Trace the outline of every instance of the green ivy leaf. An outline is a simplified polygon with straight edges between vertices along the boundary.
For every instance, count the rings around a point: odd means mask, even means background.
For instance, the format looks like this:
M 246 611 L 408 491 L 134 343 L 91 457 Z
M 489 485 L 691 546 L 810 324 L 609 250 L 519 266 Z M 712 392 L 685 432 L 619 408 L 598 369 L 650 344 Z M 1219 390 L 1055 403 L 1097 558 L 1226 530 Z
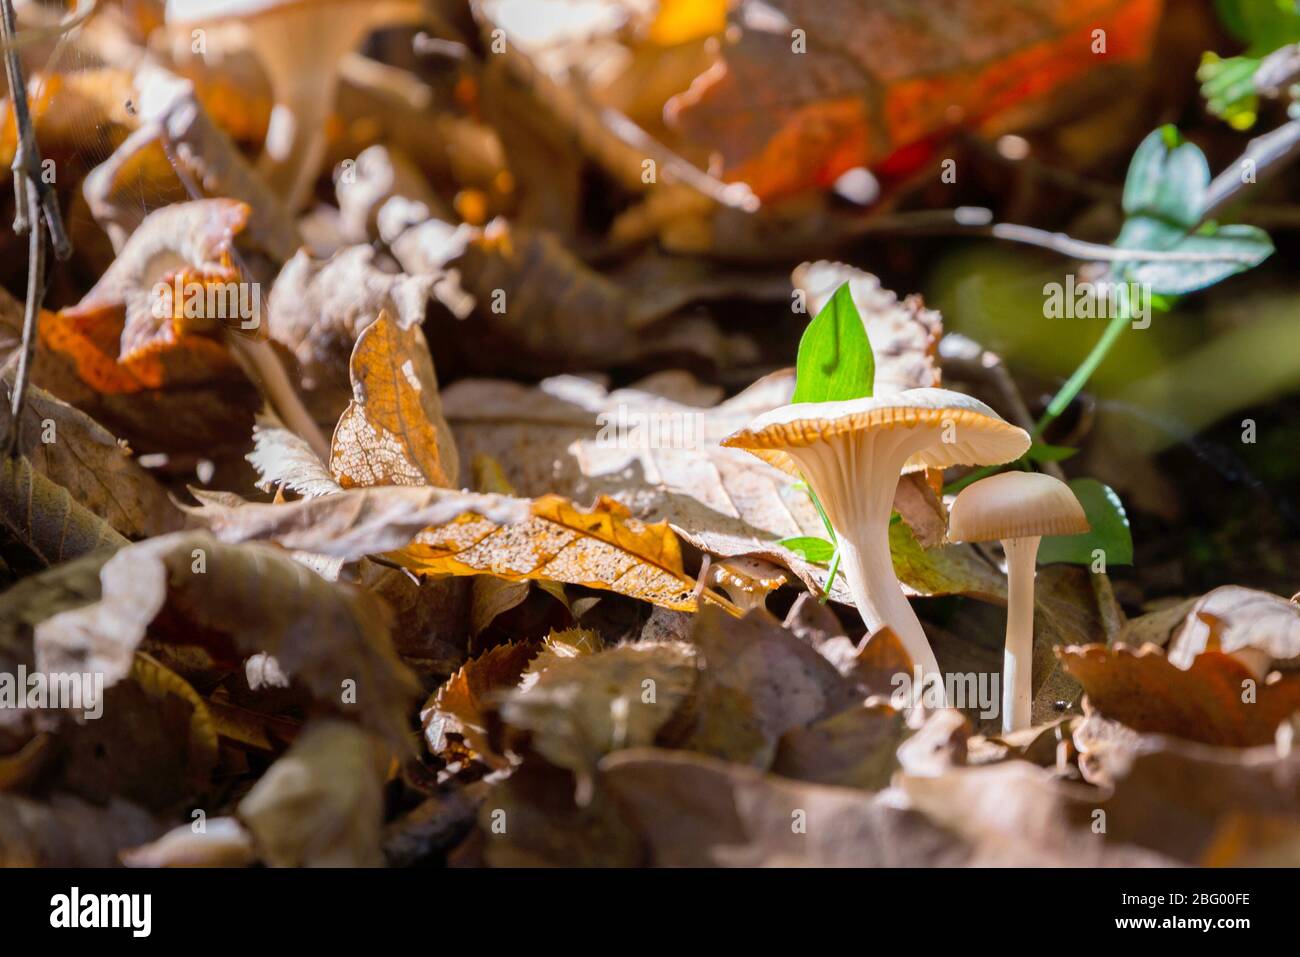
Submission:
M 849 286 L 846 281 L 835 292 L 805 330 L 799 345 L 793 403 L 841 401 L 872 396 L 874 383 L 874 358 L 864 324 L 852 299 Z
M 1089 478 L 1072 479 L 1068 484 L 1082 505 L 1091 527 L 1088 533 L 1070 536 L 1050 536 L 1042 538 L 1038 558 L 1040 564 L 1063 562 L 1090 566 L 1094 560 L 1094 551 L 1100 549 L 1104 554 L 1106 566 L 1133 564 L 1133 547 L 1129 522 L 1121 501 L 1113 489 L 1097 480 Z
M 1220 253 L 1234 257 L 1220 261 L 1194 262 L 1144 262 L 1129 264 L 1124 274 L 1128 280 L 1149 285 L 1153 293 L 1166 296 L 1183 295 L 1215 284 L 1231 276 L 1254 267 L 1273 253 L 1274 247 L 1267 233 L 1257 227 L 1235 224 L 1212 227 L 1212 231 L 1186 236 L 1169 248 L 1173 251 L 1193 253 Z
M 1165 125 L 1148 134 L 1134 153 L 1125 181 L 1122 203 L 1124 212 L 1129 219 L 1140 218 L 1156 220 L 1180 228 L 1173 235 L 1177 236 L 1193 228 L 1200 219 L 1206 190 L 1212 177 L 1208 163 L 1200 148 L 1183 140 L 1175 126 Z M 1117 241 L 1116 245 L 1128 248 L 1137 248 L 1139 244 Z M 1121 240 L 1130 225 L 1127 221 Z
M 778 544 L 794 552 L 801 554 L 804 560 L 815 564 L 828 565 L 835 553 L 835 545 L 828 540 L 812 536 L 797 536 L 778 540 Z

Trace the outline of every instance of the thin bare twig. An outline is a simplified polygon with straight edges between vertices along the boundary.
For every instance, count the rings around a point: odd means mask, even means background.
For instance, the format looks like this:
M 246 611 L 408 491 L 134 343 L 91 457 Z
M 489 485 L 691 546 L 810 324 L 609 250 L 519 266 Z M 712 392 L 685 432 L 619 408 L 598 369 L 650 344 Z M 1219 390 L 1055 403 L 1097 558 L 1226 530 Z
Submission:
M 15 195 L 15 233 L 29 235 L 29 266 L 24 312 L 23 334 L 11 399 L 11 415 L 6 434 L 0 440 L 8 457 L 16 453 L 37 335 L 37 325 L 45 291 L 45 242 L 47 229 L 56 258 L 66 260 L 72 251 L 59 211 L 57 194 L 43 178 L 41 158 L 35 135 L 25 80 L 17 53 L 18 43 L 15 13 L 12 0 L 0 0 L 0 37 L 4 44 L 5 68 L 14 111 L 17 142 L 12 167 Z
M 1137 249 L 1120 249 L 1109 245 L 1083 241 L 1065 234 L 1017 224 L 994 223 L 992 211 L 983 207 L 960 207 L 949 210 L 928 210 L 893 214 L 872 219 L 855 231 L 859 235 L 902 232 L 917 234 L 982 236 L 1044 248 L 1077 260 L 1112 262 L 1233 262 L 1254 263 L 1254 256 L 1246 253 L 1185 252 Z
M 1237 201 L 1248 188 L 1268 180 L 1300 152 L 1300 120 L 1292 120 L 1263 135 L 1252 139 L 1241 156 L 1214 178 L 1207 190 L 1205 206 L 1201 218 L 1202 222 L 1215 218 L 1225 209 Z

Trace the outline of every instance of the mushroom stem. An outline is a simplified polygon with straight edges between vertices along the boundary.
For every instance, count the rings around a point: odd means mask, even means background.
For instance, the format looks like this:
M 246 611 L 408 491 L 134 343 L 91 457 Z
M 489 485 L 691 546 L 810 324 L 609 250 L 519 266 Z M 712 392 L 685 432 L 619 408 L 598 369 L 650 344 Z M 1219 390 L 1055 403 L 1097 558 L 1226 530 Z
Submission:
M 936 681 L 940 707 L 947 706 L 943 690 L 942 672 L 917 617 L 896 578 L 888 545 L 889 513 L 879 528 L 866 528 L 864 538 L 883 539 L 883 545 L 856 542 L 840 535 L 841 570 L 870 636 L 886 625 L 893 630 L 915 665 L 921 666 L 924 682 Z M 913 689 L 918 696 L 921 689 Z
M 328 143 L 325 128 L 328 122 L 336 83 L 332 76 L 321 76 L 316 89 L 277 98 L 272 110 L 266 136 L 263 154 L 257 167 L 273 191 L 281 197 L 289 210 L 296 211 L 304 205 L 322 166 Z
M 1005 733 L 1029 728 L 1032 721 L 1032 675 L 1033 653 L 1034 586 L 1036 571 L 1036 560 L 1041 538 L 1034 536 L 1002 540 L 1008 571 L 1008 617 L 1004 655 L 1002 699 L 1002 728 Z
M 841 569 L 869 634 L 886 625 L 893 629 L 927 684 L 937 680 L 940 707 L 946 706 L 942 673 L 919 621 L 901 587 L 894 570 L 889 543 L 890 516 L 900 474 L 909 457 L 930 441 L 926 435 L 891 431 L 859 433 L 839 443 L 825 443 L 789 450 L 811 488 L 817 493 L 839 541 Z M 912 689 L 918 697 L 922 689 Z

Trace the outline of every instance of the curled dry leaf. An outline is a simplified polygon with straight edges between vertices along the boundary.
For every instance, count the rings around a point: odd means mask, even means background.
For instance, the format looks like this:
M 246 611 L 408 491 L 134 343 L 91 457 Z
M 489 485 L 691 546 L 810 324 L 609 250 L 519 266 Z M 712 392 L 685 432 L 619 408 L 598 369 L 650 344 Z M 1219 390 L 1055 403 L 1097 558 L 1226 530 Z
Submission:
M 36 626 L 36 662 L 43 671 L 102 672 L 106 688 L 128 676 L 137 649 L 147 632 L 151 641 L 169 645 L 200 645 L 231 668 L 239 665 L 244 657 L 264 651 L 274 656 L 287 675 L 307 689 L 322 710 L 353 716 L 401 750 L 408 746 L 406 704 L 415 696 L 414 680 L 391 649 L 388 608 L 370 593 L 348 585 L 327 582 L 276 549 L 256 544 L 226 545 L 201 532 L 164 535 L 123 549 L 101 570 L 102 597 L 94 604 L 55 615 Z
M 353 243 L 365 243 L 379 237 L 379 210 L 395 196 L 423 207 L 422 221 L 436 215 L 440 219 L 450 219 L 450 212 L 430 186 L 420 169 L 401 150 L 377 144 L 359 152 L 353 163 L 335 171 L 335 190 L 341 222 L 345 236 Z
M 163 451 L 211 456 L 232 446 L 232 436 L 245 436 L 261 399 L 222 344 L 203 336 L 185 336 L 171 349 L 118 362 L 125 321 L 122 308 L 112 306 L 78 312 L 42 312 L 38 326 L 39 338 L 32 366 L 32 381 L 94 418 L 113 433 L 129 441 L 137 452 Z M 0 359 L 12 360 L 22 340 L 23 307 L 0 288 Z
M 419 327 L 406 327 L 384 310 L 358 337 L 350 365 L 354 396 L 336 426 L 331 449 L 330 471 L 344 488 L 384 485 L 428 485 L 456 488 L 459 466 L 455 442 L 442 413 L 433 363 Z
M 596 382 L 564 375 L 547 379 L 534 388 L 493 380 L 465 380 L 450 387 L 443 393 L 443 407 L 467 459 L 484 453 L 500 463 L 510 484 L 524 495 L 560 494 L 579 502 L 605 495 L 624 503 L 639 520 L 666 521 L 690 544 L 721 557 L 755 555 L 789 567 L 813 589 L 824 588 L 827 570 L 776 543 L 783 538 L 826 534 L 808 494 L 795 487 L 795 479 L 744 452 L 719 446 L 720 441 L 758 414 L 789 402 L 795 384 L 792 371 L 768 375 L 732 398 L 712 406 L 717 397 L 684 372 L 661 375 L 625 389 L 609 391 Z M 926 550 L 908 530 L 895 525 L 892 531 L 899 578 L 919 594 L 1003 595 L 1003 579 L 967 545 Z M 934 497 L 919 476 L 907 476 L 894 503 L 906 519 L 935 537 Z M 852 602 L 840 578 L 830 591 L 837 601 Z
M 936 824 L 951 830 L 979 849 L 972 863 L 994 866 L 1016 862 L 1033 866 L 1170 866 L 1170 859 L 1140 847 L 1100 840 L 1090 827 L 1100 800 L 1092 788 L 1058 781 L 1050 772 L 1024 761 L 1013 760 L 979 767 L 955 768 L 937 776 L 902 775 L 897 784 L 911 805 Z
M 427 745 L 432 753 L 440 754 L 445 748 L 445 736 L 449 733 L 460 735 L 469 747 L 490 764 L 502 766 L 506 763 L 491 747 L 487 737 L 486 721 L 489 695 L 515 687 L 529 662 L 538 652 L 537 646 L 511 643 L 496 646 L 468 662 L 449 678 L 425 704 L 419 713 Z
M 1184 669 L 1191 667 L 1199 655 L 1207 650 L 1245 657 L 1253 652 L 1259 655 L 1264 672 L 1272 661 L 1282 662 L 1300 658 L 1300 603 L 1266 592 L 1237 586 L 1224 586 L 1207 593 L 1192 606 L 1168 648 L 1167 655 L 1171 664 Z
M 254 172 L 225 131 L 212 120 L 191 83 L 155 64 L 147 63 L 136 74 L 139 128 L 120 143 L 111 156 L 88 174 L 82 188 L 92 214 L 119 252 L 144 218 L 146 210 L 140 195 L 169 196 L 177 203 L 187 198 L 186 186 L 193 183 L 209 197 L 223 197 L 246 203 L 250 209 L 247 237 L 279 262 L 289 258 L 300 244 L 294 224 L 286 208 Z M 188 177 L 183 185 L 177 171 Z
M 122 310 L 125 317 L 118 356 L 121 363 L 176 346 L 186 333 L 209 330 L 219 316 L 238 328 L 249 318 L 260 315 L 260 304 L 246 303 L 247 288 L 231 258 L 235 235 L 245 227 L 250 211 L 248 205 L 232 200 L 215 198 L 165 206 L 150 214 L 137 228 L 111 266 L 76 306 L 63 312 L 70 321 L 105 310 Z M 208 315 L 207 301 L 211 294 L 220 295 L 223 308 L 214 310 L 218 315 Z M 195 288 L 203 290 L 203 302 L 196 303 Z
M 409 544 L 422 529 L 452 524 L 471 513 L 498 527 L 529 520 L 529 502 L 499 495 L 469 493 L 429 487 L 384 486 L 372 488 L 358 488 L 282 504 L 207 501 L 199 507 L 185 508 L 195 522 L 209 529 L 220 540 L 232 543 L 257 540 L 274 541 L 286 548 L 344 559 L 350 561 L 399 549 Z
M 1105 800 L 1097 805 L 1108 815 L 1107 840 L 1134 843 L 1196 866 L 1295 866 L 1300 858 L 1300 764 L 1294 751 L 1269 745 L 1246 748 L 1224 748 L 1157 735 L 1136 733 L 1092 713 L 1075 727 L 1074 740 L 1085 759 L 1079 766 L 1104 787 Z
M 1139 732 L 1165 734 L 1202 743 L 1242 747 L 1273 742 L 1279 725 L 1300 708 L 1300 676 L 1292 673 L 1270 676 L 1272 680 L 1258 680 L 1249 668 L 1225 653 L 1209 651 L 1198 654 L 1187 668 L 1176 667 L 1157 646 L 1149 645 L 1135 650 L 1123 645 L 1110 646 L 1090 645 L 1057 650 L 1065 669 L 1081 683 L 1091 704 L 1098 712 Z
M 368 733 L 348 723 L 332 720 L 310 723 L 292 747 L 264 774 L 238 805 L 237 816 L 252 834 L 258 857 L 271 866 L 374 867 L 382 864 L 383 784 L 388 755 Z

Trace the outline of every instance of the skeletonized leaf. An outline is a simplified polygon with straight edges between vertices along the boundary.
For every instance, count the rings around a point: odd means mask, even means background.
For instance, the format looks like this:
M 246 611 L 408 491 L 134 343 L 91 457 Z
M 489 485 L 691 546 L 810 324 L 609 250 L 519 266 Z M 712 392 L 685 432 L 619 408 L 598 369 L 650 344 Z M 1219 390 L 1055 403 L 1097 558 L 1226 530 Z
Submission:
M 610 590 L 669 608 L 693 611 L 695 582 L 683 569 L 680 543 L 666 523 L 647 524 L 632 518 L 630 512 L 616 501 L 603 497 L 588 511 L 559 496 L 546 495 L 532 501 L 526 521 L 503 526 L 481 515 L 467 514 L 446 525 L 426 529 L 409 545 L 387 557 L 420 574 L 465 575 L 490 574 L 511 580 L 540 579 Z M 714 602 L 726 601 L 713 595 Z
M 359 335 L 385 310 L 405 329 L 423 324 L 431 283 L 429 278 L 383 272 L 375 263 L 375 250 L 369 246 L 354 246 L 341 250 L 324 263 L 310 258 L 306 251 L 300 251 L 285 264 L 271 289 L 268 302 L 270 338 L 291 352 L 300 366 L 306 399 L 321 416 L 336 420 L 350 393 L 348 366 Z
M 821 590 L 828 572 L 777 543 L 793 536 L 825 536 L 824 527 L 807 493 L 795 487 L 794 478 L 739 450 L 720 447 L 721 439 L 760 413 L 787 403 L 794 391 L 793 375 L 787 370 L 764 377 L 734 397 L 714 406 L 717 396 L 686 373 L 663 373 L 628 388 L 610 391 L 589 380 L 566 376 L 552 377 L 533 387 L 493 380 L 461 380 L 443 394 L 444 407 L 466 457 L 487 454 L 501 464 L 510 483 L 523 495 L 560 494 L 579 502 L 606 495 L 621 502 L 643 521 L 666 521 L 688 543 L 719 556 L 757 555 L 791 568 L 806 584 Z M 940 551 L 950 573 L 943 577 L 931 572 L 926 551 L 916 547 L 908 563 L 896 568 L 903 583 L 926 595 L 928 586 L 955 587 L 967 593 L 986 594 L 991 569 L 969 546 Z M 921 476 L 907 476 L 901 483 L 895 506 L 924 530 L 935 527 L 933 496 L 915 487 Z M 830 590 L 834 600 L 852 603 L 841 577 Z M 967 580 L 952 571 L 955 562 Z
M 455 444 L 442 413 L 436 376 L 428 348 L 418 327 L 405 327 L 383 310 L 377 319 L 358 336 L 350 366 L 354 397 L 338 422 L 332 441 L 330 471 L 344 488 L 384 485 L 425 485 L 456 487 L 459 467 Z

